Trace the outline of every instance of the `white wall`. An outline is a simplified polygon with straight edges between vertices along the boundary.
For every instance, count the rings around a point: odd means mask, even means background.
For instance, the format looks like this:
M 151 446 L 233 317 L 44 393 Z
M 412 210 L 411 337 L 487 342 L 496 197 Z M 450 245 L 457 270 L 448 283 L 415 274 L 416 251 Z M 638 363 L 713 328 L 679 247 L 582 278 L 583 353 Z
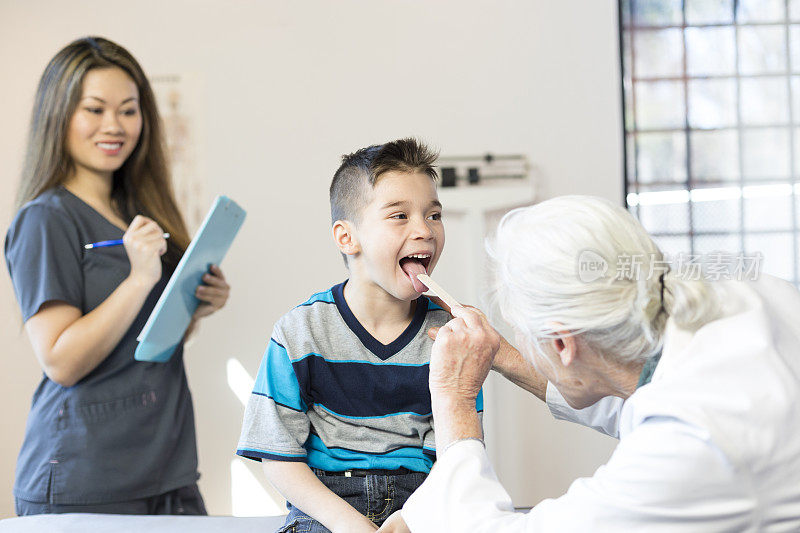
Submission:
M 104 35 L 125 45 L 151 74 L 187 73 L 200 80 L 205 114 L 205 135 L 200 141 L 210 194 L 226 193 L 249 210 L 249 218 L 223 266 L 234 288 L 228 308 L 205 323 L 196 342 L 187 350 L 187 364 L 198 422 L 201 486 L 212 514 L 231 512 L 230 463 L 239 433 L 242 407 L 226 383 L 226 360 L 235 356 L 254 375 L 274 319 L 308 295 L 343 279 L 346 274 L 328 236 L 327 185 L 340 155 L 355 148 L 408 135 L 422 136 L 448 153 L 526 153 L 540 170 L 544 197 L 567 193 L 597 194 L 620 202 L 622 194 L 619 76 L 615 0 L 436 1 L 410 0 L 275 1 L 145 0 L 127 3 L 87 0 L 0 1 L 0 63 L 6 69 L 0 89 L 0 229 L 4 235 L 11 213 L 35 83 L 49 58 L 72 38 L 88 34 Z M 507 479 L 519 505 L 532 505 L 542 497 L 559 495 L 575 476 L 589 474 L 606 459 L 613 443 L 587 431 L 554 423 L 542 406 L 514 390 L 502 400 L 531 406 L 530 418 L 497 421 L 507 428 L 511 445 L 531 457 L 520 466 L 532 469 L 530 478 Z M 0 275 L 0 338 L 5 348 L 0 356 L 0 518 L 14 513 L 10 488 L 29 403 L 39 372 L 23 333 L 7 274 Z M 499 465 L 503 473 L 521 465 Z

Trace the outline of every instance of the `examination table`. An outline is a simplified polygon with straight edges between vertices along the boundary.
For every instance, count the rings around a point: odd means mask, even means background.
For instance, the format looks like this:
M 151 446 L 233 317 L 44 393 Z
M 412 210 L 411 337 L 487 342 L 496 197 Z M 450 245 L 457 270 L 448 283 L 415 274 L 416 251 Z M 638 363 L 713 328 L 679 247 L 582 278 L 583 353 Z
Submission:
M 82 514 L 53 514 L 21 517 L 0 520 L 0 533 L 140 533 L 268 533 L 276 530 L 285 522 L 285 516 L 261 517 L 195 516 L 177 516 L 169 515 L 147 516 L 124 515 Z

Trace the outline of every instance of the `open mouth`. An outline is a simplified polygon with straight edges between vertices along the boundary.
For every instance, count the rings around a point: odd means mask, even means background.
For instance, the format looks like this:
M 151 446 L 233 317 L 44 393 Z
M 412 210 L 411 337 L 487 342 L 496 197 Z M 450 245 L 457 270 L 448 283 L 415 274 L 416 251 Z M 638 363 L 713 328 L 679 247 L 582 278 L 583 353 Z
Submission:
M 417 279 L 418 274 L 427 274 L 427 269 L 430 263 L 432 255 L 429 253 L 415 253 L 402 258 L 399 262 L 401 268 L 409 278 L 416 292 L 422 293 L 427 291 L 428 289 L 422 282 Z

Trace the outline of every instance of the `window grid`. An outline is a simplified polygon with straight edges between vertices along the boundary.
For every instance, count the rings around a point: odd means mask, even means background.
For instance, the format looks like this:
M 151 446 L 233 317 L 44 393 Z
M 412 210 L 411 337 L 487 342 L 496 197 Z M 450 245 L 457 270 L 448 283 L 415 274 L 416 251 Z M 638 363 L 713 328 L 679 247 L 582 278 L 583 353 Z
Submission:
M 625 138 L 625 190 L 629 208 L 657 240 L 686 238 L 688 243 L 681 251 L 696 254 L 697 237 L 736 237 L 740 249 L 723 251 L 754 253 L 762 250 L 747 248 L 755 236 L 760 243 L 762 237 L 791 235 L 791 249 L 764 255 L 767 262 L 781 254 L 791 253 L 792 275 L 783 275 L 798 284 L 798 201 L 796 139 L 799 125 L 794 116 L 796 109 L 794 79 L 800 84 L 800 70 L 792 68 L 792 34 L 800 35 L 800 20 L 790 21 L 790 0 L 783 0 L 783 21 L 765 22 L 739 22 L 739 0 L 731 1 L 731 23 L 687 24 L 687 2 L 711 4 L 714 0 L 684 0 L 680 2 L 680 24 L 636 24 L 636 10 L 642 3 L 658 4 L 659 0 L 619 0 L 620 36 L 620 52 L 623 72 L 622 89 Z M 688 61 L 689 52 L 688 29 L 733 28 L 733 74 L 690 73 Z M 734 81 L 735 124 L 699 128 L 690 119 L 690 111 L 696 103 L 690 101 L 690 83 L 697 80 Z M 721 177 L 696 176 L 692 163 L 694 135 L 699 132 L 734 132 L 736 139 L 736 180 Z M 641 180 L 640 156 L 642 134 L 682 135 L 685 179 L 667 179 L 651 176 L 645 181 Z M 642 104 L 637 93 L 638 85 L 659 82 L 674 82 L 682 88 L 683 121 L 679 125 L 663 127 L 641 127 L 637 110 Z M 637 75 L 637 35 L 658 30 L 680 30 L 680 72 L 661 75 Z M 774 133 L 784 131 L 788 138 L 788 171 L 785 176 L 753 176 L 746 172 L 745 154 L 748 147 L 744 137 L 751 132 Z M 749 207 L 746 187 L 776 184 L 789 184 L 790 226 L 781 228 L 748 228 L 747 217 Z M 781 80 L 786 85 L 785 120 L 762 121 L 756 124 L 746 123 L 743 117 L 742 80 Z M 742 28 L 782 28 L 784 63 L 782 69 L 769 69 L 765 72 L 742 72 Z M 692 191 L 712 187 L 728 188 L 738 186 L 738 213 L 728 230 L 697 229 Z M 643 209 L 638 200 L 642 193 L 677 190 L 690 193 L 682 203 L 688 225 L 685 230 L 655 229 L 643 216 Z M 664 7 L 670 0 L 660 0 Z

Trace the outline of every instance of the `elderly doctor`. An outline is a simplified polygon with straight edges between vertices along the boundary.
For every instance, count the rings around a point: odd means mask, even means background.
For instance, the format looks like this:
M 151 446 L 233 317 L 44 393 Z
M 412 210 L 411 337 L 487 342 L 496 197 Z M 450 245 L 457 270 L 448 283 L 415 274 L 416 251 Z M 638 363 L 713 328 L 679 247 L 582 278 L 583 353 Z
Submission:
M 800 293 L 788 283 L 762 274 L 757 281 L 705 281 L 665 269 L 664 257 L 638 222 L 626 210 L 598 198 L 561 197 L 511 212 L 502 220 L 491 254 L 497 266 L 497 296 L 504 318 L 513 325 L 524 358 L 498 335 L 481 312 L 467 306 L 451 309 L 455 318 L 439 330 L 432 350 L 430 377 L 438 460 L 427 480 L 386 526 L 418 532 L 589 532 L 608 531 L 689 532 L 800 531 Z M 526 514 L 514 512 L 510 497 L 498 481 L 483 446 L 481 425 L 474 408 L 476 396 L 492 365 L 505 376 L 544 399 L 556 418 L 571 420 L 619 438 L 619 444 L 610 460 L 590 478 L 576 480 L 562 497 L 543 501 Z M 590 277 L 578 267 L 586 258 L 608 263 L 608 271 Z M 623 275 L 625 263 L 636 266 Z

